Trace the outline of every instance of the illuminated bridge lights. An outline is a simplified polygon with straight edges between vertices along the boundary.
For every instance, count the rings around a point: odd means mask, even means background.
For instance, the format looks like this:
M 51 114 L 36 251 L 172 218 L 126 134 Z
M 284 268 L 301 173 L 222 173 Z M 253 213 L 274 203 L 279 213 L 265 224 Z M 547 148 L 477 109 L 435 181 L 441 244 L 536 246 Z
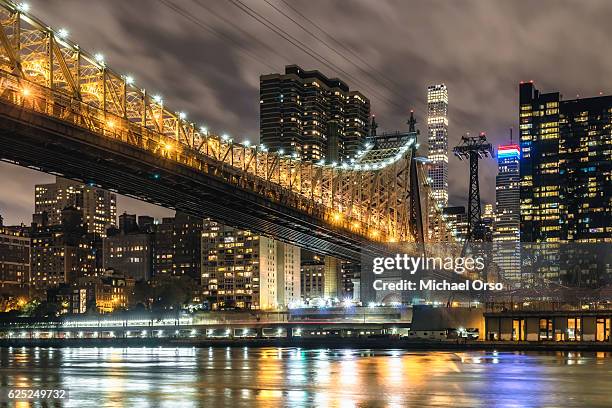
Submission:
M 103 53 L 89 54 L 70 39 L 67 31 L 58 30 L 56 35 L 63 37 L 61 42 L 49 40 L 56 34 L 45 23 L 30 15 L 20 15 L 27 8 L 4 0 L 0 0 L 0 20 L 6 33 L 17 28 L 30 35 L 17 35 L 15 40 L 0 46 L 0 52 L 10 57 L 0 62 L 0 77 L 4 91 L 0 99 L 88 130 L 93 134 L 133 146 L 190 168 L 194 171 L 212 174 L 242 188 L 247 188 L 269 200 L 306 214 L 341 233 L 357 234 L 366 240 L 379 241 L 391 240 L 414 241 L 409 224 L 410 210 L 405 199 L 409 194 L 408 171 L 414 139 L 392 148 L 381 149 L 368 142 L 354 161 L 331 164 L 305 162 L 294 156 L 270 152 L 262 145 L 252 147 L 250 142 L 234 143 L 228 134 L 218 135 L 185 120 L 188 115 L 165 108 L 161 95 L 151 95 L 134 84 L 134 75 L 120 75 L 105 64 Z M 424 164 L 418 162 L 418 172 L 425 172 Z M 49 68 L 60 66 L 51 75 Z M 11 51 L 1 50 L 5 46 L 12 47 Z M 158 179 L 160 174 L 154 173 L 151 178 Z M 8 23 L 18 19 L 20 24 Z

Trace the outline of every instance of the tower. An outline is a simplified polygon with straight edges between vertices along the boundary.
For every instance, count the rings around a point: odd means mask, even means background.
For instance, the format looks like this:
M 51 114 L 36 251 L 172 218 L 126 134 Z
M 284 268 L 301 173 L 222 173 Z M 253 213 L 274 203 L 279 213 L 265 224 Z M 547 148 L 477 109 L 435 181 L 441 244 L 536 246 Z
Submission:
M 437 203 L 442 207 L 448 206 L 448 94 L 447 87 L 443 84 L 429 86 L 427 90 L 427 102 L 428 114 L 427 118 L 428 134 L 428 159 L 431 165 L 428 175 L 431 180 L 432 193 Z
M 465 159 L 469 159 L 469 187 L 467 227 L 467 234 L 466 241 L 476 241 L 484 239 L 484 232 L 481 227 L 481 209 L 479 185 L 478 170 L 479 168 L 478 163 L 479 159 L 486 158 L 493 155 L 492 146 L 487 140 L 485 134 L 481 133 L 478 137 L 463 136 L 460 144 L 453 149 L 453 153 L 461 160 Z

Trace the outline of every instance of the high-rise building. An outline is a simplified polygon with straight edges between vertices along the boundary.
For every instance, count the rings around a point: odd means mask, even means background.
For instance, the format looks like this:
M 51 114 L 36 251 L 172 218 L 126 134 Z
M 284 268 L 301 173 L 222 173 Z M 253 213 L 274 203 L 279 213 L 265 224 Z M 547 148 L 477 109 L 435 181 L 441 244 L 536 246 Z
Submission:
M 168 276 L 172 275 L 173 270 L 174 244 L 174 217 L 164 217 L 160 223 L 154 225 L 153 230 L 153 275 L 157 277 Z
M 287 65 L 284 74 L 269 74 L 260 76 L 260 142 L 273 151 L 283 151 L 288 154 L 296 154 L 305 160 L 317 161 L 323 159 L 329 162 L 347 160 L 353 158 L 369 134 L 370 101 L 358 91 L 350 91 L 347 84 L 336 78 L 328 78 L 318 71 L 305 71 L 296 65 Z
M 4 227 L 0 224 L 0 295 L 4 296 L 13 297 L 28 295 L 29 282 L 30 278 L 30 240 L 26 227 Z
M 612 243 L 612 214 L 610 210 L 612 195 L 610 180 L 612 173 L 612 96 L 605 96 L 567 100 L 562 100 L 559 92 L 542 93 L 531 83 L 521 83 L 519 90 L 519 109 L 521 158 L 520 163 L 520 240 L 526 243 Z M 555 262 L 550 262 L 537 270 L 546 278 L 562 280 L 566 283 L 584 285 L 596 284 L 603 275 L 587 267 L 583 258 L 580 270 L 571 271 L 562 269 L 572 265 Z M 568 251 L 561 251 L 560 256 L 566 255 Z
M 499 145 L 497 158 L 498 164 L 498 173 L 496 177 L 496 198 L 495 219 L 493 233 L 494 250 L 493 255 L 494 260 L 501 270 L 503 277 L 510 280 L 520 281 L 520 224 L 520 178 L 519 174 L 520 148 L 517 144 Z
M 266 310 L 282 308 L 300 300 L 300 251 L 297 247 L 279 242 L 263 236 L 254 235 L 250 231 L 240 230 L 221 225 L 211 220 L 205 220 L 202 235 L 202 283 L 204 296 L 208 299 L 213 310 L 238 308 L 243 309 L 259 309 Z
M 429 176 L 431 179 L 432 192 L 435 199 L 441 207 L 446 207 L 448 203 L 448 94 L 446 85 L 441 84 L 429 86 L 427 90 L 427 102 L 428 114 L 427 118 L 428 134 L 428 159 L 430 163 Z
M 203 219 L 177 211 L 174 220 L 173 249 L 173 269 L 172 274 L 175 276 L 189 276 L 195 281 L 200 282 L 201 278 L 201 237 L 203 226 Z
M 105 270 L 113 269 L 136 281 L 145 281 L 151 278 L 152 274 L 153 235 L 147 230 L 148 224 L 141 227 L 136 221 L 136 215 L 128 214 L 124 214 L 119 217 L 120 229 L 112 234 L 103 239 L 103 266 Z M 139 219 L 146 221 L 147 217 L 139 217 Z
M 61 284 L 72 283 L 82 277 L 95 276 L 102 271 L 102 253 L 100 236 L 86 231 L 82 217 L 82 212 L 74 207 L 67 207 L 62 210 L 60 223 L 55 225 L 48 225 L 46 213 L 34 215 L 37 222 L 32 223 L 29 234 L 31 239 L 31 278 L 30 283 L 35 291 L 44 290 Z
M 442 213 L 448 227 L 451 233 L 458 242 L 464 242 L 467 236 L 467 228 L 468 224 L 466 210 L 464 206 L 453 206 L 443 208 Z
M 63 178 L 57 177 L 55 183 L 35 185 L 35 214 L 47 213 L 49 227 L 61 224 L 62 210 L 67 207 L 73 207 L 80 210 L 88 232 L 104 237 L 108 227 L 116 225 L 116 194 L 107 191 Z

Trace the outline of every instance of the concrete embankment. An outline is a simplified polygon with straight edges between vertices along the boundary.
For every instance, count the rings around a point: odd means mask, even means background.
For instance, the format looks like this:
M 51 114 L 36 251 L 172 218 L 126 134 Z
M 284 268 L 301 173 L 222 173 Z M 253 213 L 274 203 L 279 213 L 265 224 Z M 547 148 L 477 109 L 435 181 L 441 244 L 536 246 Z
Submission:
M 0 339 L 0 347 L 115 347 L 120 348 L 135 347 L 283 347 L 351 349 L 393 349 L 416 350 L 483 350 L 518 351 L 608 351 L 612 352 L 612 343 L 594 342 L 521 342 L 457 341 L 440 341 L 410 340 L 399 338 L 367 338 L 291 339 L 178 339 L 174 338 L 128 339 Z

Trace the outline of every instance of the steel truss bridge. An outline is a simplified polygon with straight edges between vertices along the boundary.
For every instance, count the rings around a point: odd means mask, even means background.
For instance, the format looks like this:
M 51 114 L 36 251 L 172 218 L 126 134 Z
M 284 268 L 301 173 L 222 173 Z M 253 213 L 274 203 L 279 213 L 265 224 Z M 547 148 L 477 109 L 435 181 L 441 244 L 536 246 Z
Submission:
M 135 85 L 132 77 L 119 75 L 104 62 L 103 56 L 84 51 L 61 30 L 55 31 L 26 11 L 25 6 L 0 0 L 0 159 L 65 177 L 202 217 L 209 217 L 231 226 L 250 230 L 327 255 L 358 261 L 363 250 L 375 250 L 387 242 L 438 242 L 447 236 L 440 210 L 433 204 L 426 180 L 424 164 L 415 161 L 416 137 L 384 148 L 366 147 L 356 161 L 335 166 L 302 161 L 297 157 L 268 152 L 264 146 L 236 143 L 227 136 L 217 135 L 186 120 L 185 116 L 168 108 L 162 99 Z M 426 233 L 415 235 L 414 208 L 410 208 L 411 201 L 422 206 L 420 222 Z

